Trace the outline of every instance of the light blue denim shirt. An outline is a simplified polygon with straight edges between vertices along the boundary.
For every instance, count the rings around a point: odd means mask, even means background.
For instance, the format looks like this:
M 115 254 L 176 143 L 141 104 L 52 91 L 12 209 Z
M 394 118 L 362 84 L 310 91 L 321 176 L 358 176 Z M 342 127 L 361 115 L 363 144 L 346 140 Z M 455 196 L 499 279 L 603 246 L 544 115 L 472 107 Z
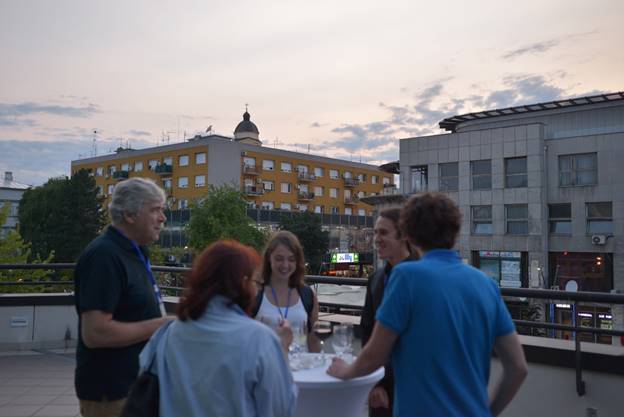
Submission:
M 141 373 L 150 365 L 150 360 L 156 348 L 156 361 L 151 370 L 158 374 L 160 390 L 160 417 L 194 416 L 245 417 L 292 416 L 296 407 L 297 390 L 277 336 L 270 328 L 250 318 L 236 305 L 229 306 L 229 299 L 217 295 L 210 302 L 204 314 L 198 320 L 176 321 L 169 326 L 158 330 L 152 337 L 140 355 Z

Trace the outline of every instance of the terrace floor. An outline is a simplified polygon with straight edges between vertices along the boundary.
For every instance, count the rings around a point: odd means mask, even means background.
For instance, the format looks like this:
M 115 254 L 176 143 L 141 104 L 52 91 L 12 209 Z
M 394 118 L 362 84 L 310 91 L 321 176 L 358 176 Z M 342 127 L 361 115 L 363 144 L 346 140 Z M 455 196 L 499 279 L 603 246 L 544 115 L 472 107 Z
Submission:
M 48 351 L 4 352 L 0 353 L 0 417 L 20 417 L 24 416 L 49 417 L 69 417 L 80 416 L 78 403 L 73 384 L 75 363 L 74 350 Z

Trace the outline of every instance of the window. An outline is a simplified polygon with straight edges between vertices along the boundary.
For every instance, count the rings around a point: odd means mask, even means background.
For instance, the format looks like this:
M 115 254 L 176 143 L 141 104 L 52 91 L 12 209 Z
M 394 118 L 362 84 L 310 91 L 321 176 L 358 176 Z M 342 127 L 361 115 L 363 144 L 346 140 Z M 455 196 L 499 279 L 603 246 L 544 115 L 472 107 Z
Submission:
M 321 205 L 316 205 L 314 209 L 314 213 L 323 213 L 323 206 Z
M 352 215 L 352 209 L 350 207 L 346 207 L 344 213 L 346 215 Z
M 337 179 L 339 178 L 339 174 L 338 170 L 332 169 L 330 169 L 329 174 L 330 178 L 333 179 Z
M 308 206 L 305 204 L 299 204 L 297 207 L 300 212 L 304 212 L 308 210 Z
M 347 179 L 351 179 L 353 176 L 351 172 L 349 171 L 345 171 L 343 175 L 344 178 Z
M 383 183 L 383 185 L 389 185 L 391 182 L 389 177 L 383 177 L 382 181 Z
M 134 171 L 137 172 L 141 172 L 143 169 L 143 162 L 141 161 L 136 161 L 134 165 Z
M 612 214 L 612 202 L 600 202 L 596 203 L 586 203 L 587 217 L 587 234 L 607 234 L 609 235 L 613 233 Z
M 372 175 L 371 180 L 372 184 L 377 184 L 378 182 L 378 178 L 380 178 L 376 175 Z
M 319 186 L 315 186 L 314 189 L 314 193 L 316 197 L 322 197 L 323 195 L 323 187 Z
M 274 202 L 270 201 L 263 201 L 261 205 L 261 208 L 265 210 L 273 210 L 274 206 Z
M 267 191 L 273 191 L 275 190 L 274 183 L 273 181 L 264 180 L 262 183 L 263 183 L 263 189 Z
M 571 203 L 565 204 L 552 204 L 548 205 L 549 227 L 549 232 L 552 234 L 556 234 L 571 235 Z
M 173 164 L 172 162 L 173 158 L 171 157 L 166 157 L 164 158 L 163 159 L 163 163 L 166 165 L 172 166 Z
M 297 187 L 299 192 L 304 193 L 308 193 L 309 189 L 307 184 L 299 184 Z
M 121 171 L 129 171 L 129 163 L 123 163 L 121 166 Z
M 364 216 L 366 215 L 365 211 L 366 210 L 361 208 L 359 209 L 358 210 L 358 216 Z
M 188 177 L 179 177 L 178 180 L 178 187 L 181 188 L 187 188 L 188 186 Z
M 148 165 L 149 169 L 153 171 L 158 164 L 158 160 L 153 159 L 148 161 Z
M 518 158 L 505 158 L 505 188 L 519 188 L 527 186 L 527 157 L 520 157 Z
M 307 165 L 301 165 L 301 164 L 297 166 L 297 172 L 300 173 L 307 173 L 309 168 L 308 167 Z
M 489 190 L 492 188 L 491 171 L 491 160 L 481 160 L 477 161 L 471 161 L 471 170 L 472 190 Z
M 330 188 L 329 192 L 329 196 L 332 198 L 337 198 L 338 194 L 338 189 L 336 188 Z
M 205 185 L 205 175 L 199 175 L 195 176 L 195 187 L 204 187 Z
M 254 187 L 255 183 L 256 182 L 252 179 L 245 179 L 244 181 L 244 185 L 246 188 L 249 187 Z
M 587 154 L 563 155 L 559 156 L 559 186 L 584 186 L 597 184 L 597 153 L 589 153 Z
M 516 235 L 528 235 L 528 205 L 524 204 L 519 204 L 517 205 L 505 205 L 506 217 L 506 233 Z
M 108 195 L 112 195 L 114 187 L 113 185 L 108 185 L 107 191 Z
M 331 206 L 330 208 L 331 214 L 339 214 L 339 211 L 337 206 Z
M 280 205 L 280 209 L 285 210 L 291 210 L 291 204 L 289 203 L 281 203 Z
M 205 164 L 206 162 L 206 154 L 205 152 L 195 153 L 195 164 L 199 165 L 200 164 Z
M 248 167 L 255 167 L 256 165 L 256 158 L 254 157 L 244 157 L 243 160 L 243 164 Z
M 97 167 L 96 172 L 96 176 L 102 176 L 103 174 L 103 167 Z
M 187 209 L 188 207 L 188 200 L 186 199 L 180 199 L 178 202 L 178 208 L 181 209 Z
M 281 192 L 284 193 L 291 193 L 291 184 L 289 183 L 282 183 L 280 184 L 281 188 Z
M 346 200 L 351 198 L 351 190 L 346 189 L 343 191 L 344 199 Z
M 428 168 L 425 164 L 424 166 L 414 166 L 410 168 L 411 187 L 410 189 L 411 193 L 423 192 L 427 190 L 428 186 Z
M 288 173 L 292 172 L 292 164 L 288 162 L 281 162 L 281 170 L 282 172 L 286 172 Z
M 451 163 L 439 164 L 439 191 L 458 191 L 458 162 L 453 162 Z
M 274 170 L 274 161 L 272 160 L 263 160 L 262 167 L 263 165 L 263 170 L 272 171 Z
M 363 183 L 364 181 L 365 183 L 367 179 L 367 175 L 365 174 L 358 174 L 357 177 L 359 181 Z
M 486 205 L 482 205 L 478 206 L 471 206 L 472 226 L 472 234 L 492 235 L 492 206 Z
M 163 182 L 163 187 L 166 189 L 171 189 L 172 187 L 172 181 L 169 177 L 169 179 L 164 179 Z
M 110 165 L 112 166 L 108 166 L 108 171 L 109 175 L 112 175 L 115 171 L 116 173 L 116 166 L 114 165 Z
M 359 191 L 357 194 L 358 198 L 364 198 L 365 194 L 363 191 Z
M 187 155 L 180 155 L 179 158 L 179 166 L 188 166 L 189 164 L 189 156 Z
M 314 170 L 314 175 L 318 178 L 323 177 L 324 175 L 324 168 L 320 167 L 315 167 Z

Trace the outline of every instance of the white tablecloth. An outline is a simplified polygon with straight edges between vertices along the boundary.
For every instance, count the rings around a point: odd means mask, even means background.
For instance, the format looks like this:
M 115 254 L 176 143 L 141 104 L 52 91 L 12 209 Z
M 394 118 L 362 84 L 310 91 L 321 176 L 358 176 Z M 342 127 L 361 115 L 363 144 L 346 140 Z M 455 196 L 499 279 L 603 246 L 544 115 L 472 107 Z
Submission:
M 383 366 L 371 374 L 361 377 L 346 381 L 341 380 L 328 375 L 326 371 L 331 362 L 331 358 L 328 354 L 326 363 L 322 366 L 315 368 L 293 372 L 293 377 L 299 389 L 299 393 L 295 417 L 363 417 L 368 395 L 373 386 L 385 375 Z

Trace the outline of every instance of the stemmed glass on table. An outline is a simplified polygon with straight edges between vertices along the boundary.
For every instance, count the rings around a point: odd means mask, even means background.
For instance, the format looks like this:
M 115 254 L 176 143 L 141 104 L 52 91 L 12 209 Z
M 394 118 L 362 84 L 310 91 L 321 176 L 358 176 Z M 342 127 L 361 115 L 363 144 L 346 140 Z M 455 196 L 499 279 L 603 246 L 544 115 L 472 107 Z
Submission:
M 313 330 L 315 334 L 319 339 L 321 343 L 321 350 L 323 358 L 325 358 L 324 343 L 332 334 L 332 326 L 330 322 L 322 321 L 316 321 L 313 326 Z

